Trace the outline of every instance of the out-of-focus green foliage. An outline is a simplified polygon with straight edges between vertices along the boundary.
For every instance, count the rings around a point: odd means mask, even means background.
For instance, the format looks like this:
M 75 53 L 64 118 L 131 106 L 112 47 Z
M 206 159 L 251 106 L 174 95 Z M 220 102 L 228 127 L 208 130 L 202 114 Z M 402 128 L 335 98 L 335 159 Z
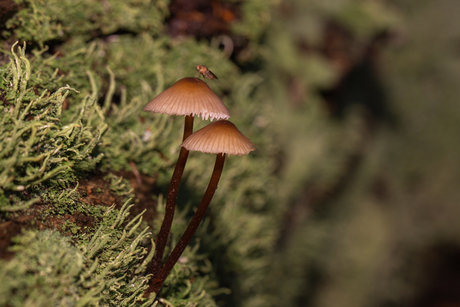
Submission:
M 317 187 L 326 189 L 335 185 L 348 166 L 348 161 L 351 156 L 360 151 L 361 147 L 367 136 L 364 110 L 358 106 L 348 109 L 345 118 L 341 121 L 333 121 L 319 90 L 335 87 L 340 81 L 342 70 L 323 53 L 325 29 L 332 20 L 349 31 L 354 39 L 355 44 L 342 51 L 349 51 L 352 59 L 361 54 L 374 35 L 398 27 L 398 16 L 390 6 L 386 6 L 383 1 L 345 1 L 335 2 L 313 1 L 284 1 L 281 6 L 267 32 L 267 51 L 265 55 L 266 65 L 263 71 L 265 81 L 256 93 L 257 100 L 263 100 L 262 113 L 256 121 L 272 134 L 281 154 L 282 167 L 280 167 L 279 200 L 283 203 L 299 196 L 306 184 L 314 183 Z M 343 20 L 349 11 L 361 12 L 362 17 L 355 20 L 360 26 L 353 27 Z M 374 17 L 376 7 L 382 8 L 378 13 L 381 22 Z M 365 36 L 360 27 L 368 29 Z
M 28 0 L 15 0 L 17 4 L 22 4 L 26 7 L 21 10 L 12 18 L 8 21 L 7 26 L 16 28 L 15 35 L 21 40 L 37 42 L 42 48 L 47 41 L 55 40 L 78 39 L 80 44 L 96 35 L 108 35 L 119 31 L 136 32 L 147 31 L 152 34 L 158 34 L 163 28 L 163 19 L 167 13 L 167 1 L 136 0 L 124 1 L 105 1 L 95 2 L 91 0 L 80 1 Z
M 260 36 L 264 34 L 269 26 L 272 20 L 272 9 L 281 2 L 278 0 L 271 0 L 267 1 L 259 0 L 253 1 L 246 1 L 242 3 L 242 22 L 235 24 L 233 28 L 234 28 L 235 32 L 242 35 L 255 43 L 256 43 Z
M 392 1 L 292 1 L 287 20 L 280 19 L 271 42 L 278 61 L 271 61 L 270 76 L 275 76 L 269 86 L 278 94 L 273 100 L 275 107 L 272 118 L 283 121 L 276 131 L 278 139 L 288 146 L 284 153 L 281 190 L 292 213 L 284 224 L 293 227 L 280 243 L 270 271 L 266 277 L 267 286 L 266 297 L 257 301 L 252 306 L 417 306 L 459 302 L 454 290 L 459 279 L 455 269 L 460 243 L 458 186 L 460 170 L 457 163 L 460 148 L 455 140 L 459 130 L 458 109 L 459 81 L 458 48 L 453 47 L 459 34 L 458 20 L 452 10 L 459 7 L 455 1 L 430 2 Z M 397 30 L 391 42 L 401 45 L 373 49 L 373 63 L 391 99 L 389 104 L 399 120 L 391 128 L 374 118 L 370 127 L 366 109 L 357 103 L 348 108 L 340 121 L 332 120 L 315 86 L 325 87 L 327 81 L 335 86 L 334 74 L 336 68 L 321 59 L 323 34 L 321 26 L 332 20 L 352 38 L 348 47 L 354 61 L 367 51 L 367 40 L 388 30 Z M 323 69 L 314 77 L 301 64 L 319 56 Z M 305 90 L 303 102 L 295 104 L 295 81 L 313 91 Z M 366 91 L 365 82 L 361 82 L 361 92 Z
M 67 306 L 76 300 L 79 294 L 78 287 L 75 282 L 83 267 L 83 257 L 70 243 L 68 239 L 62 237 L 59 233 L 50 231 L 40 232 L 27 231 L 23 236 L 16 238 L 16 245 L 15 250 L 18 254 L 15 259 L 7 263 L 1 261 L 0 268 L 0 272 L 3 282 L 0 288 L 1 297 L 0 305 L 4 306 L 8 305 L 13 306 L 38 305 L 42 306 L 46 305 L 63 306 Z M 62 287 L 61 291 L 57 290 L 58 287 Z M 12 294 L 16 292 L 14 299 Z M 66 287 L 68 291 L 63 291 Z

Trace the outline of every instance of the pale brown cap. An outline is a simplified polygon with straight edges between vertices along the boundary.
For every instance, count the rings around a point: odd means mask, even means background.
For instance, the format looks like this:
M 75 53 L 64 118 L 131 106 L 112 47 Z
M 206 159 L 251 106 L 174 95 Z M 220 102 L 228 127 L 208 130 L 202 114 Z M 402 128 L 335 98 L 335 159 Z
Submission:
M 237 129 L 235 125 L 229 121 L 225 120 L 218 120 L 191 134 L 180 146 L 185 148 L 188 150 L 198 151 L 215 154 L 222 153 L 230 155 L 246 155 L 250 152 L 255 150 L 255 145 Z
M 147 111 L 172 115 L 186 115 L 199 116 L 207 121 L 208 117 L 211 121 L 215 119 L 228 119 L 230 116 L 229 112 L 227 108 L 220 99 L 210 88 L 205 82 L 197 78 L 187 77 L 178 81 L 157 96 L 144 107 L 143 110 Z

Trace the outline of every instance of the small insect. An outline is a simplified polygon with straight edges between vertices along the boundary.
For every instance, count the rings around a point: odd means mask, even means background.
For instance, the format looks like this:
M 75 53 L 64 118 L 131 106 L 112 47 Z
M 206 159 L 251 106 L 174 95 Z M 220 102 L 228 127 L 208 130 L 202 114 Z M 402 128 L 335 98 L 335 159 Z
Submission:
M 218 79 L 218 77 L 205 66 L 203 65 L 197 65 L 196 68 L 197 72 L 198 72 L 205 77 L 211 80 L 214 79 Z

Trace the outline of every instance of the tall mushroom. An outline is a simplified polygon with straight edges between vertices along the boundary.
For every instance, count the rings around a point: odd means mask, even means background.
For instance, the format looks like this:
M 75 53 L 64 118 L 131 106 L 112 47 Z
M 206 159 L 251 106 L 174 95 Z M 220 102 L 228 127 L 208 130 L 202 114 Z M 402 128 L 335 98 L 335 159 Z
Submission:
M 194 116 L 199 116 L 203 119 L 207 120 L 222 119 L 228 119 L 230 115 L 227 108 L 220 99 L 209 87 L 205 82 L 197 78 L 187 77 L 178 81 L 157 96 L 144 107 L 143 110 L 158 113 L 162 113 L 170 115 L 185 115 L 185 119 L 183 141 L 192 134 Z M 174 215 L 178 190 L 189 152 L 185 147 L 182 147 L 171 179 L 166 202 L 165 214 L 160 231 L 157 237 L 154 257 L 148 271 L 155 276 L 160 268 L 164 252 Z
M 254 144 L 238 130 L 234 124 L 226 120 L 218 120 L 197 131 L 190 136 L 182 143 L 181 147 L 190 150 L 203 152 L 217 154 L 215 165 L 209 184 L 200 204 L 195 213 L 187 228 L 174 249 L 169 256 L 157 276 L 153 277 L 153 290 L 156 294 L 160 290 L 166 278 L 192 238 L 202 220 L 216 190 L 222 171 L 225 159 L 225 154 L 242 156 L 247 154 L 255 149 Z

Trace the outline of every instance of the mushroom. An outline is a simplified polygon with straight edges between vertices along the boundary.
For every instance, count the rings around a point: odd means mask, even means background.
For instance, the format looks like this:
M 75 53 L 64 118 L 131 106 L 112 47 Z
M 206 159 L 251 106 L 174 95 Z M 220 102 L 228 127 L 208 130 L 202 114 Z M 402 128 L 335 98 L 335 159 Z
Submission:
M 211 121 L 215 119 L 228 119 L 230 116 L 229 112 L 227 108 L 220 99 L 210 88 L 205 82 L 197 78 L 191 77 L 187 77 L 178 81 L 157 96 L 144 107 L 143 110 L 147 111 L 172 115 L 200 116 L 207 121 L 208 117 Z
M 157 96 L 144 107 L 143 110 L 158 113 L 162 113 L 170 115 L 185 115 L 185 119 L 183 141 L 192 134 L 194 116 L 201 116 L 204 120 L 227 119 L 231 116 L 227 108 L 220 99 L 210 88 L 205 82 L 197 78 L 187 77 L 178 81 Z M 166 245 L 174 215 L 179 186 L 188 156 L 188 150 L 184 147 L 182 147 L 171 179 L 166 202 L 165 214 L 160 231 L 157 237 L 155 247 L 155 254 L 149 269 L 151 273 L 155 276 L 161 266 L 164 250 Z
M 195 213 L 187 228 L 174 249 L 169 256 L 157 276 L 154 276 L 153 286 L 153 290 L 156 294 L 160 290 L 166 278 L 192 238 L 202 220 L 216 190 L 222 171 L 225 159 L 225 154 L 230 155 L 246 155 L 250 152 L 255 150 L 254 144 L 238 130 L 234 124 L 226 120 L 218 120 L 197 131 L 190 136 L 182 143 L 181 147 L 190 150 L 203 152 L 217 154 L 215 165 L 209 184 L 200 204 Z

